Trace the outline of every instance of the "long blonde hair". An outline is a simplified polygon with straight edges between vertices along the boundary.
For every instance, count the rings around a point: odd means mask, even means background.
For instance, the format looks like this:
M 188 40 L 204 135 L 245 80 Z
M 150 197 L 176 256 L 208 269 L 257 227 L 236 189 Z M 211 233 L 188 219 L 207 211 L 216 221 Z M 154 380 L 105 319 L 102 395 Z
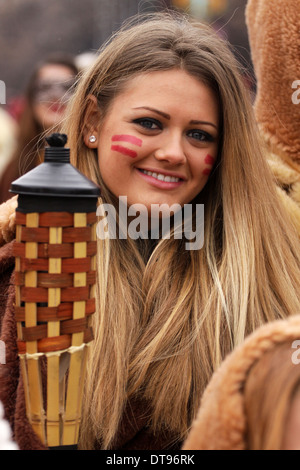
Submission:
M 108 111 L 113 98 L 124 90 L 127 81 L 137 74 L 177 68 L 184 70 L 212 89 L 219 100 L 221 117 L 221 139 L 217 163 L 205 187 L 197 197 L 197 203 L 205 204 L 205 240 L 202 250 L 186 251 L 182 239 L 160 239 L 149 259 L 133 240 L 98 240 L 98 275 L 97 310 L 93 322 L 95 339 L 90 349 L 80 441 L 81 448 L 93 448 L 95 440 L 100 440 L 103 449 L 112 448 L 124 409 L 129 398 L 143 399 L 148 405 L 148 425 L 154 432 L 167 430 L 183 440 L 199 406 L 201 395 L 211 375 L 226 354 L 242 341 L 246 335 L 265 322 L 299 312 L 300 273 L 299 241 L 278 201 L 273 181 L 260 149 L 250 99 L 241 79 L 236 62 L 227 45 L 206 25 L 195 25 L 184 16 L 163 13 L 135 19 L 103 46 L 95 63 L 82 78 L 70 107 L 64 130 L 68 135 L 74 166 L 101 185 L 103 202 L 114 202 L 99 173 L 97 153 L 84 145 L 83 132 L 89 93 L 97 97 L 102 120 Z

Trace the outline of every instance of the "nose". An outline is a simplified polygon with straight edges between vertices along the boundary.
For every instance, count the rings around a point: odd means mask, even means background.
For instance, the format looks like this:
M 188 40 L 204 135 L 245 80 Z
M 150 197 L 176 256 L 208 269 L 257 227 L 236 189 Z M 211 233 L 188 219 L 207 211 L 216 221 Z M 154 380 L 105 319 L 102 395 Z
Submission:
M 183 148 L 182 135 L 178 133 L 173 133 L 175 134 L 170 134 L 166 136 L 159 147 L 155 153 L 155 158 L 159 161 L 166 161 L 171 164 L 176 165 L 185 163 L 186 159 L 185 153 Z

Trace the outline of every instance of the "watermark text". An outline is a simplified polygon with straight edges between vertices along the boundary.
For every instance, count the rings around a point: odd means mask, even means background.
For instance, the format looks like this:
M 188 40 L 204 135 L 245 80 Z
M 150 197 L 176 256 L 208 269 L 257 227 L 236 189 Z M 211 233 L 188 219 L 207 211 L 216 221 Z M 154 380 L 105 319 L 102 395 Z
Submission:
M 6 86 L 4 81 L 0 80 L 0 104 L 6 104 Z
M 298 104 L 300 103 L 300 80 L 295 80 L 292 84 L 292 88 L 297 90 L 292 94 L 292 103 L 297 105 Z
M 292 348 L 297 350 L 292 354 L 292 363 L 296 365 L 300 364 L 300 340 L 294 340 L 292 344 Z
M 5 363 L 6 365 L 6 349 L 5 344 L 4 342 L 0 340 L 0 364 L 4 365 Z
M 113 239 L 127 239 L 128 237 L 134 240 L 141 239 L 169 239 L 172 237 L 186 240 L 185 247 L 186 250 L 198 250 L 202 248 L 204 243 L 204 204 L 198 204 L 194 207 L 190 204 L 186 204 L 182 207 L 178 204 L 174 204 L 170 206 L 166 204 L 152 204 L 150 213 L 145 205 L 141 204 L 134 204 L 128 207 L 126 196 L 120 196 L 118 211 L 113 205 L 105 203 L 97 207 L 97 216 L 102 218 L 97 225 L 97 237 L 103 240 L 108 238 Z

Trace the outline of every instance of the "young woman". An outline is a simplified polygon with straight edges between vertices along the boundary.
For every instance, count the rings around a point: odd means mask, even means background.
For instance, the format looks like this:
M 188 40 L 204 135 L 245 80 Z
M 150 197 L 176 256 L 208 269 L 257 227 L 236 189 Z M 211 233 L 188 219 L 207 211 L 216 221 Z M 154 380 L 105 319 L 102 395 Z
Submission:
M 241 80 L 236 62 L 227 45 L 207 26 L 193 24 L 181 15 L 158 14 L 130 23 L 103 46 L 94 64 L 80 80 L 69 108 L 64 130 L 68 136 L 74 166 L 100 185 L 102 194 L 100 204 L 110 205 L 118 211 L 120 199 L 126 197 L 128 221 L 132 220 L 132 206 L 137 204 L 145 210 L 150 221 L 155 205 L 192 207 L 192 230 L 199 221 L 198 207 L 204 203 L 204 243 L 197 249 L 187 249 L 190 233 L 153 239 L 149 236 L 135 240 L 128 227 L 128 236 L 98 237 L 98 259 L 97 310 L 93 322 L 94 340 L 90 348 L 79 447 L 83 449 L 179 449 L 197 412 L 202 393 L 212 374 L 227 353 L 257 327 L 265 322 L 299 312 L 300 275 L 299 240 L 278 201 L 272 177 L 261 153 L 250 100 Z M 159 220 L 163 222 L 167 216 L 164 212 Z M 119 214 L 119 225 L 125 222 Z

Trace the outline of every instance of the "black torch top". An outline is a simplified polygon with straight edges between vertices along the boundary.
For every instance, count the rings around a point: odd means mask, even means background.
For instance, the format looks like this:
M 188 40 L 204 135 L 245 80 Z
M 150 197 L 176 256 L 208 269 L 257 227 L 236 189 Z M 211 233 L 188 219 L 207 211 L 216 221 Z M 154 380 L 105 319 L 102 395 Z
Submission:
M 35 212 L 59 211 L 74 212 L 91 212 L 95 210 L 97 198 L 100 196 L 100 188 L 75 168 L 70 162 L 70 149 L 65 147 L 67 140 L 67 135 L 55 133 L 45 139 L 49 146 L 45 148 L 44 157 L 44 162 L 16 180 L 11 185 L 10 191 L 19 195 L 18 200 L 18 206 L 17 210 L 24 213 Z

